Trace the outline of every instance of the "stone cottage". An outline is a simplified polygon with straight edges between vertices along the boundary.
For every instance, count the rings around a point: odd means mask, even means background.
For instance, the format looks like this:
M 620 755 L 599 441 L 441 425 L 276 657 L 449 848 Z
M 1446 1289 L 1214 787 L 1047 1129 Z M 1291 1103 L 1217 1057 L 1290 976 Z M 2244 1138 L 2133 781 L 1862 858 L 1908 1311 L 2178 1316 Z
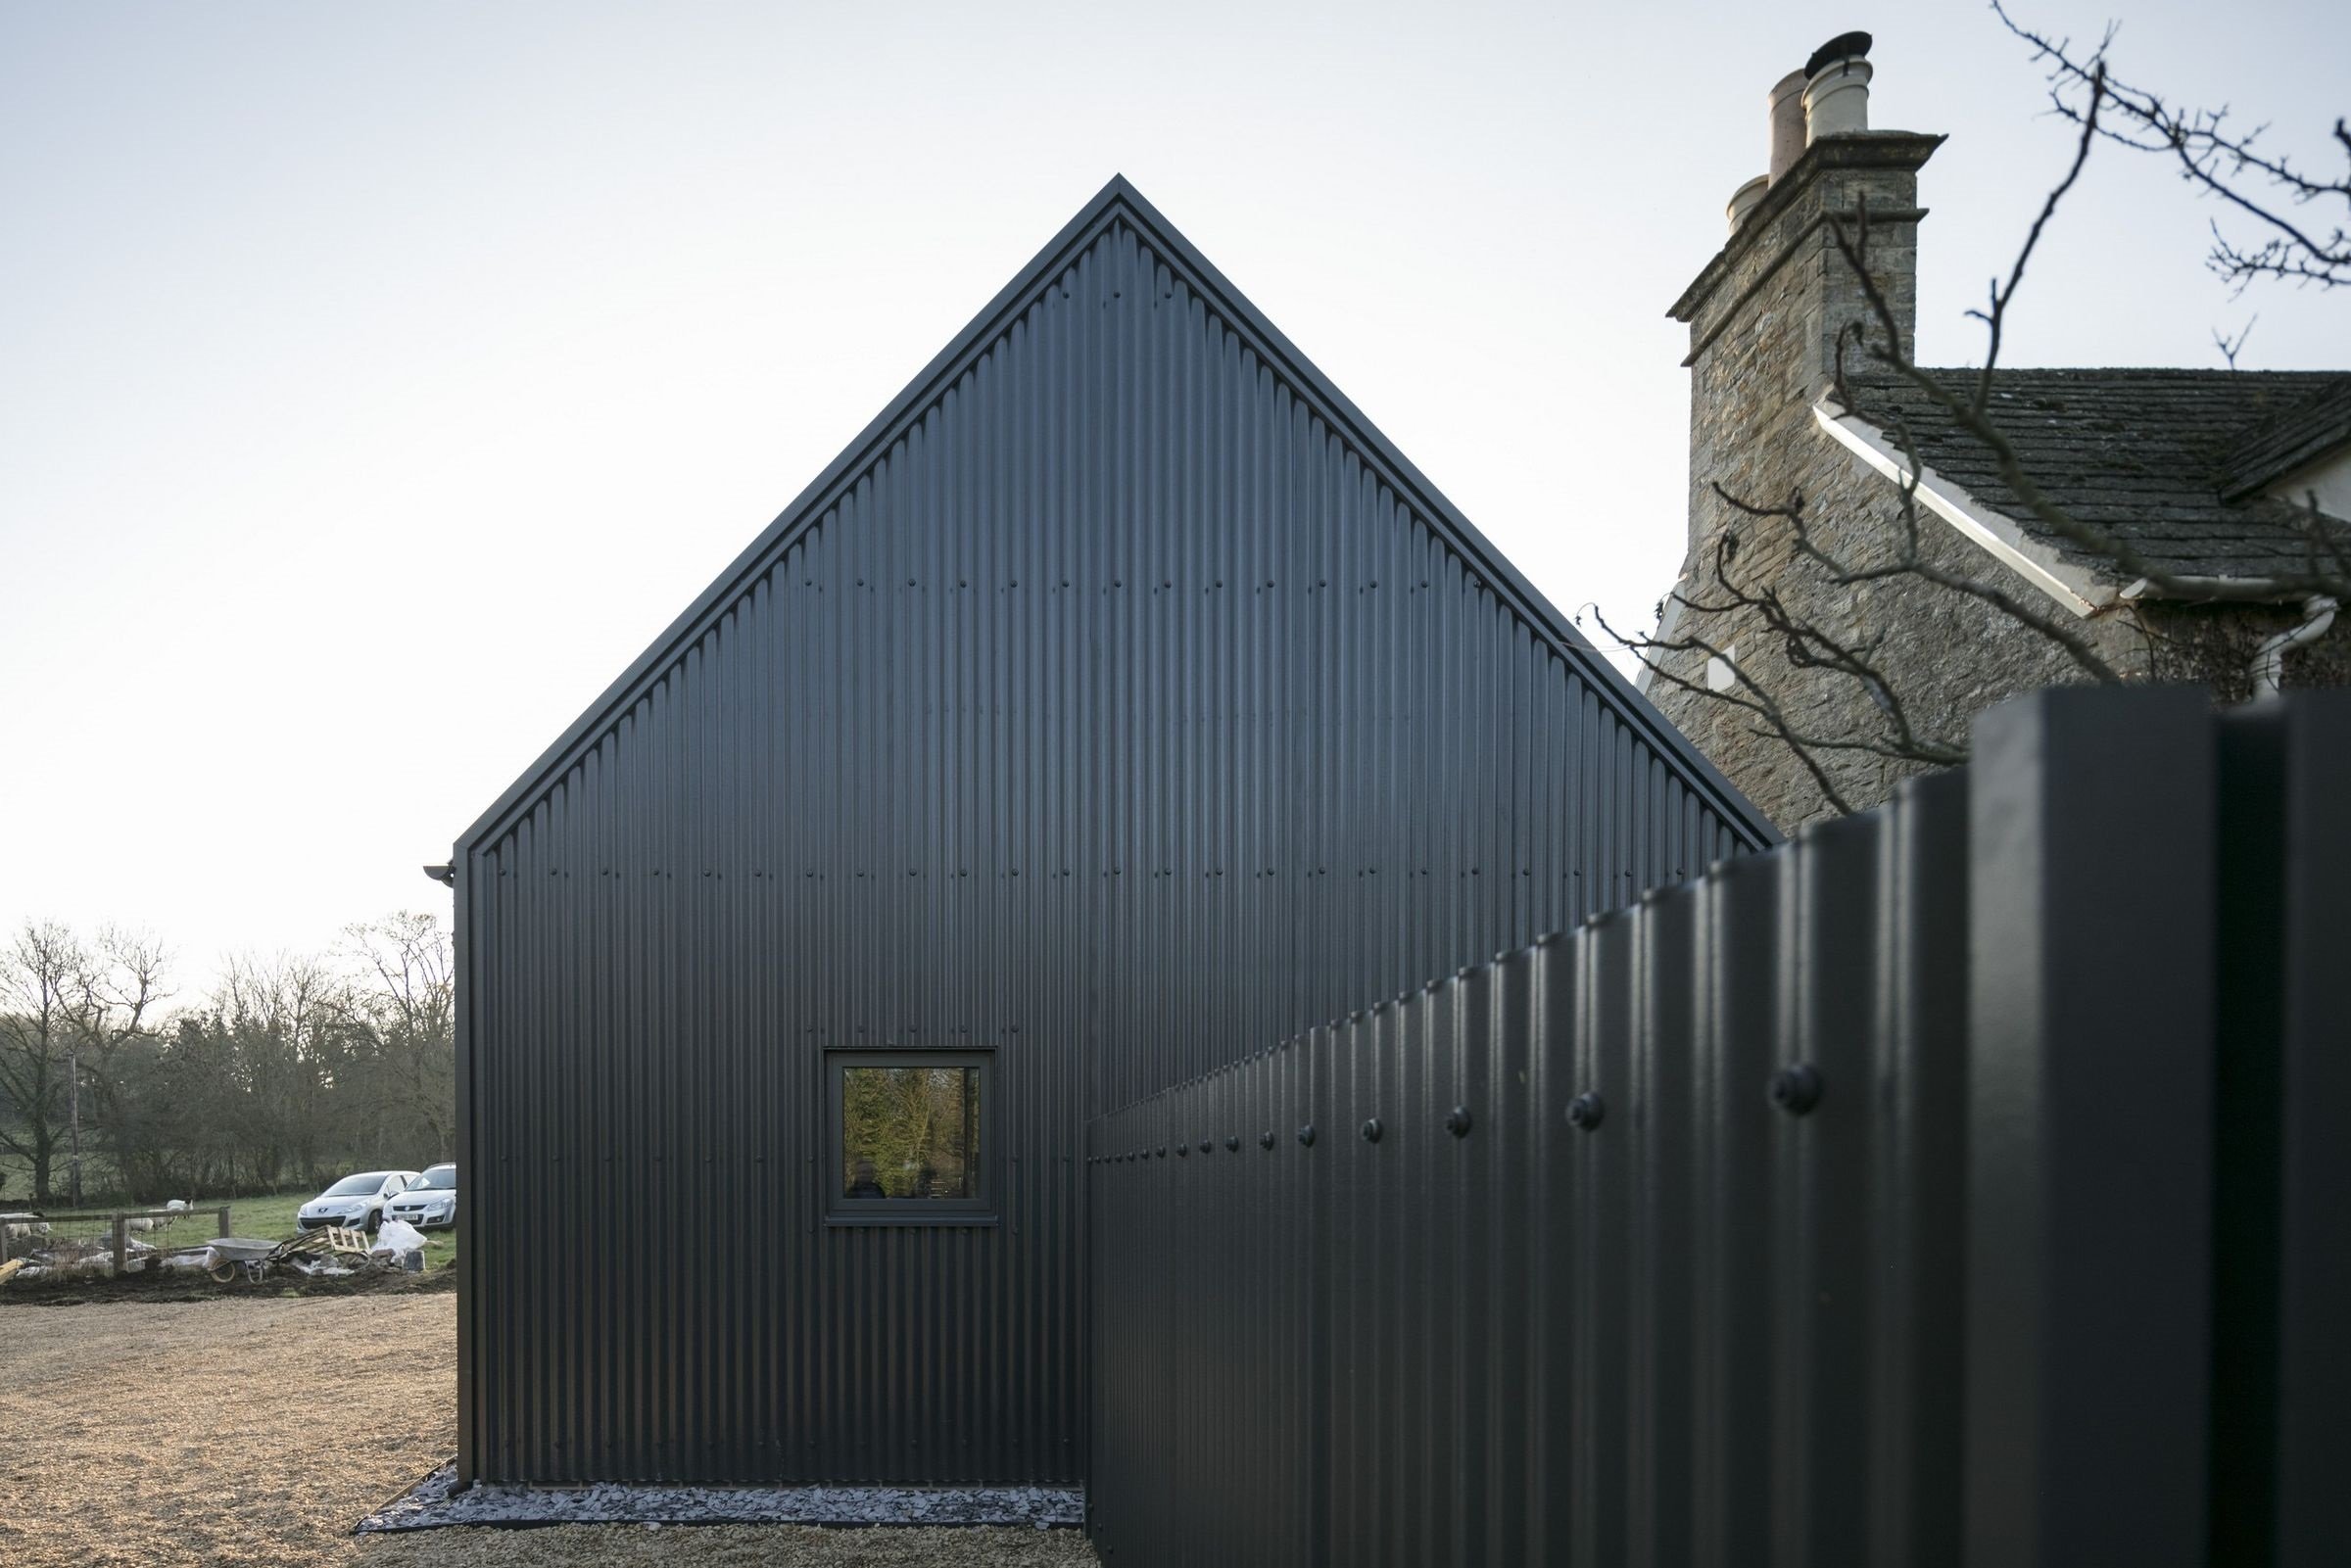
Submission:
M 1862 680 L 1795 662 L 1760 611 L 1735 605 L 1718 577 L 1778 595 L 1790 616 L 1866 653 L 1919 736 L 1958 739 L 1974 712 L 2025 689 L 2092 678 L 2084 659 L 1983 599 L 1911 574 L 1850 584 L 1799 554 L 1788 520 L 1741 510 L 1780 507 L 1799 496 L 1813 544 L 1848 568 L 1882 567 L 1904 551 L 1906 487 L 1915 495 L 1916 556 L 1933 568 L 2001 592 L 2125 678 L 2203 681 L 2226 702 L 2285 687 L 2351 682 L 2351 621 L 2335 627 L 2336 602 L 2306 580 L 2351 571 L 2351 372 L 2253 372 L 2178 369 L 1997 369 L 1988 412 L 2020 460 L 2022 475 L 1923 390 L 1865 358 L 1855 341 L 1892 317 L 1907 359 L 1915 320 L 1919 172 L 1943 138 L 1869 127 L 1868 35 L 1837 38 L 1769 94 L 1770 166 L 1731 199 L 1729 238 L 1669 311 L 1691 327 L 1692 401 L 1688 553 L 1662 618 L 1643 686 L 1674 724 L 1784 830 L 1836 810 L 1795 748 L 1726 698 L 1768 691 L 1797 733 L 1826 738 L 1884 734 L 1883 705 Z M 1924 761 L 1834 746 L 1806 748 L 1851 809 L 1874 807 Z M 2020 476 L 2060 511 L 2108 532 L 2164 583 L 2053 531 L 2016 484 Z M 1973 392 L 1977 369 L 1930 371 L 1954 391 Z M 1883 310 L 1838 241 L 1858 246 Z

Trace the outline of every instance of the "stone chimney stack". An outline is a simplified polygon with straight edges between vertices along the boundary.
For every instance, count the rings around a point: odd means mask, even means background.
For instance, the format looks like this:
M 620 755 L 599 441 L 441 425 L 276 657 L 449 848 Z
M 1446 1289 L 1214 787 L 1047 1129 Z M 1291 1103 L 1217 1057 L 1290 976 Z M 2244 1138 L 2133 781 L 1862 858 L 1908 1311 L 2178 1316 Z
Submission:
M 1878 328 L 1857 279 L 1837 250 L 1836 229 L 1858 241 L 1866 212 L 1869 272 L 1884 291 L 1907 344 L 1912 330 L 1915 291 L 1916 173 L 1943 138 L 1869 128 L 1871 35 L 1855 31 L 1833 38 L 1767 93 L 1768 172 L 1742 185 L 1729 204 L 1730 238 L 1669 312 L 1692 327 L 1691 366 L 1704 383 L 1706 360 L 1725 335 L 1771 330 L 1770 344 L 1755 344 L 1791 396 L 1805 400 L 1834 374 L 1836 335 L 1849 324 Z
M 1697 488 L 1722 478 L 1733 450 L 1784 438 L 1783 422 L 1809 422 L 1811 405 L 1833 382 L 1841 334 L 1850 330 L 1881 338 L 1884 332 L 1860 280 L 1838 248 L 1838 233 L 1864 247 L 1868 275 L 1887 301 L 1905 347 L 1912 341 L 1916 293 L 1917 173 L 1942 137 L 1870 128 L 1871 36 L 1850 31 L 1828 42 L 1767 93 L 1768 173 L 1742 186 L 1730 205 L 1731 234 L 1669 311 L 1692 330 L 1687 365 L 1693 372 L 1692 481 Z M 1862 363 L 1848 341 L 1846 363 L 1856 370 Z M 1777 494 L 1769 487 L 1751 487 L 1742 494 Z
M 1690 545 L 1694 558 L 1722 524 L 1715 482 L 1747 498 L 1784 498 L 1788 476 L 1774 469 L 1774 454 L 1812 441 L 1812 406 L 1833 382 L 1841 333 L 1884 334 L 1860 280 L 1837 246 L 1840 231 L 1858 244 L 1866 228 L 1865 260 L 1870 278 L 1887 300 L 1905 347 L 1912 339 L 1916 293 L 1917 175 L 1941 137 L 1870 128 L 1871 36 L 1856 31 L 1834 38 L 1769 90 L 1767 173 L 1742 187 L 1730 207 L 1730 236 L 1671 309 L 1672 317 L 1690 325 L 1692 387 Z M 1847 365 L 1861 368 L 1855 348 L 1847 344 Z
M 1941 137 L 1871 128 L 1871 36 L 1851 31 L 1829 41 L 1768 90 L 1766 171 L 1744 185 L 1730 206 L 1731 232 L 1669 311 L 1690 328 L 1691 412 L 1686 554 L 1659 635 L 1701 641 L 1659 659 L 1672 681 L 1646 683 L 1658 707 L 1779 821 L 1816 814 L 1815 785 L 1783 747 L 1756 741 L 1749 715 L 1704 696 L 1730 684 L 1735 670 L 1784 671 L 1784 641 L 1748 613 L 1706 608 L 1721 597 L 1715 576 L 1724 537 L 1738 534 L 1740 578 L 1799 596 L 1804 612 L 1828 626 L 1849 612 L 1855 590 L 1818 586 L 1792 568 L 1791 531 L 1754 522 L 1724 497 L 1771 507 L 1802 494 L 1821 539 L 1832 548 L 1866 550 L 1867 536 L 1840 533 L 1848 522 L 1865 529 L 1882 516 L 1883 482 L 1819 428 L 1814 408 L 1832 389 L 1842 342 L 1850 371 L 1870 368 L 1854 335 L 1884 342 L 1887 329 L 1868 301 L 1871 286 L 1883 296 L 1904 349 L 1912 340 L 1916 295 L 1917 177 Z M 1861 250 L 1859 272 L 1840 248 L 1839 235 Z
M 1867 32 L 1844 33 L 1815 51 L 1803 68 L 1783 77 L 1767 94 L 1769 148 L 1767 172 L 1741 185 L 1728 206 L 1731 227 L 1734 231 L 1762 201 L 1765 192 L 1789 172 L 1811 143 L 1821 137 L 1868 131 L 1868 98 L 1873 70 L 1866 57 L 1873 40 Z

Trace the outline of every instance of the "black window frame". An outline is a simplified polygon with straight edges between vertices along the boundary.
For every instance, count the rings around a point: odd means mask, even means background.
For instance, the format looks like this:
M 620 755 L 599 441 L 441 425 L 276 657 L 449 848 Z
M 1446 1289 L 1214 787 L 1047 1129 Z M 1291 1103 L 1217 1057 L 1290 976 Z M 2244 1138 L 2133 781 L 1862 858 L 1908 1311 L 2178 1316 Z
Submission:
M 866 1050 L 826 1051 L 823 1068 L 826 1157 L 823 1207 L 825 1223 L 836 1226 L 906 1225 L 990 1227 L 999 1223 L 995 1052 L 990 1049 L 945 1050 Z M 851 1069 L 949 1068 L 977 1071 L 979 1158 L 969 1166 L 976 1188 L 975 1196 L 963 1199 L 849 1198 L 838 1191 L 845 1163 L 845 1072 Z

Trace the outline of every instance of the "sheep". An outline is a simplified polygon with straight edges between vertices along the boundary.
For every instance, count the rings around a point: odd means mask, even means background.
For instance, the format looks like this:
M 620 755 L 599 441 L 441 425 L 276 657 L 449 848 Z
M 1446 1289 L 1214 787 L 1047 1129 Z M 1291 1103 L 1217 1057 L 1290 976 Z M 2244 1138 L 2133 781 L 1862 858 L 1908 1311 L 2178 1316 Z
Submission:
M 126 1220 L 126 1227 L 129 1231 L 142 1233 L 165 1230 L 173 1225 L 179 1213 L 187 1212 L 190 1208 L 189 1202 L 181 1198 L 167 1201 L 163 1208 L 172 1212 L 162 1214 L 136 1217 Z

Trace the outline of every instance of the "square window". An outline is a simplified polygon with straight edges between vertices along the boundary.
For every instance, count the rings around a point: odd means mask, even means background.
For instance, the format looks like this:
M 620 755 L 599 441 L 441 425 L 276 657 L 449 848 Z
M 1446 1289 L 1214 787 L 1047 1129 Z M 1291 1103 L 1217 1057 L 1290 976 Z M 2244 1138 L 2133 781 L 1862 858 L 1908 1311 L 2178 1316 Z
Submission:
M 827 1216 L 837 1222 L 967 1224 L 991 1220 L 995 1207 L 988 1165 L 995 1143 L 989 1123 L 991 1052 L 828 1053 L 830 1139 Z

